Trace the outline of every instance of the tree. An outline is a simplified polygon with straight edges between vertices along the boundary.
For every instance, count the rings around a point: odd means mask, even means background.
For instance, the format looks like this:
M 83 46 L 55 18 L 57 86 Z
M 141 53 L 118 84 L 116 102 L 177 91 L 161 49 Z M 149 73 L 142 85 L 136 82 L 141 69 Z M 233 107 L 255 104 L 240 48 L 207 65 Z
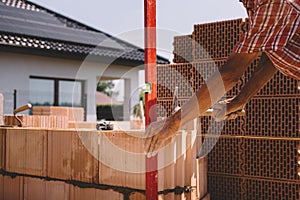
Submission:
M 141 113 L 140 107 L 140 103 L 136 103 L 138 104 L 134 105 L 133 113 L 135 117 L 136 116 L 140 118 L 142 118 Z M 142 90 L 141 91 L 139 95 L 139 100 L 143 102 L 143 108 L 145 111 L 145 91 L 144 89 Z
M 114 86 L 115 86 L 114 82 L 110 80 L 111 81 L 99 81 L 97 84 L 97 91 L 101 92 L 111 97 L 114 95 L 118 95 L 118 92 L 114 91 L 113 90 Z

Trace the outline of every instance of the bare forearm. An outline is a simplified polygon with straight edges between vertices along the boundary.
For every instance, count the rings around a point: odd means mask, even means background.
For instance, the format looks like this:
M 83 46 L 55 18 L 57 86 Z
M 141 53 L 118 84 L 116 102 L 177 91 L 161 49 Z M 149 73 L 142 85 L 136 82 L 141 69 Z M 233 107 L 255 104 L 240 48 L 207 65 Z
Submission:
M 198 116 L 205 112 L 214 104 L 229 90 L 234 86 L 250 63 L 260 54 L 254 53 L 252 54 L 233 54 L 222 67 L 219 68 L 219 71 L 215 72 L 199 90 L 195 94 L 189 101 L 182 106 L 181 113 L 176 113 L 177 118 L 179 114 L 181 118 L 181 123 L 182 125 L 192 120 Z
M 277 71 L 273 64 L 264 53 L 263 53 L 260 61 L 257 67 L 251 76 L 247 83 L 242 89 L 240 93 L 238 94 L 234 100 L 243 105 L 245 105 L 253 96 L 257 94 L 260 89 L 272 78 Z

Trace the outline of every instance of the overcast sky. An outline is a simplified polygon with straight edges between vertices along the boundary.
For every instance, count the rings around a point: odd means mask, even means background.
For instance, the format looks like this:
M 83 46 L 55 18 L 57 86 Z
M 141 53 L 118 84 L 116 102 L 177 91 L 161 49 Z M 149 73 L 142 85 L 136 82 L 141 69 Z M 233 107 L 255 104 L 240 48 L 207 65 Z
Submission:
M 139 46 L 143 46 L 143 40 L 144 14 L 144 0 L 57 0 L 31 0 L 31 1 L 71 18 L 87 24 L 112 35 L 126 40 Z M 192 33 L 194 24 L 246 17 L 246 12 L 239 0 L 157 0 L 157 19 L 158 37 L 157 41 L 158 53 L 172 60 L 172 44 L 174 35 L 184 35 Z

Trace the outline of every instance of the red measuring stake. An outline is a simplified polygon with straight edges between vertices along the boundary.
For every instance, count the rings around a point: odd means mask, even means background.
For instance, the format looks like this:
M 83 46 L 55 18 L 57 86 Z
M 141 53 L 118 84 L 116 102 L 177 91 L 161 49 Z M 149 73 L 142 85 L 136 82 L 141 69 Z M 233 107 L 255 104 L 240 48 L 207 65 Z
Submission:
M 145 94 L 145 116 L 146 128 L 151 122 L 156 121 L 156 102 L 157 98 L 156 93 L 156 81 L 157 83 L 156 76 L 156 0 L 144 0 L 144 12 L 145 18 L 144 16 L 145 28 L 145 79 L 146 83 L 150 85 L 151 88 L 149 92 Z M 158 176 L 157 163 L 157 156 L 155 156 L 150 158 L 146 157 L 146 200 L 158 200 L 158 181 L 157 174 Z

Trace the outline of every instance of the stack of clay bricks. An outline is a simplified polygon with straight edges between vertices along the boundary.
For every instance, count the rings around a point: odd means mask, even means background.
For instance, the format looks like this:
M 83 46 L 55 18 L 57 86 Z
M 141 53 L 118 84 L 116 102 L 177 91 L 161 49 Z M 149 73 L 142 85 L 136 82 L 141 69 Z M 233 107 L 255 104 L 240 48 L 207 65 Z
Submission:
M 63 129 L 68 128 L 68 118 L 65 116 L 53 116 L 33 115 L 17 115 L 18 118 L 22 121 L 22 125 L 25 127 L 30 127 L 49 128 L 61 128 Z M 7 126 L 18 126 L 19 124 L 18 120 L 12 115 L 5 115 L 4 118 L 4 124 Z
M 56 116 L 66 116 L 68 117 L 68 121 L 84 121 L 84 109 L 80 107 L 71 107 L 53 106 L 34 106 L 32 109 L 32 115 L 37 115 Z
M 17 115 L 20 120 L 21 120 L 24 127 L 28 127 L 51 128 L 59 128 L 63 129 L 70 128 L 91 128 L 96 129 L 96 123 L 88 123 L 84 122 L 84 109 L 80 107 L 75 107 L 41 106 L 33 106 L 32 111 L 32 115 Z M 4 115 L 4 124 L 8 126 L 15 126 L 20 125 L 16 118 L 12 115 Z
M 145 199 L 145 161 L 143 132 L 99 131 L 85 130 L 78 131 L 70 129 L 15 128 L 0 128 L 0 199 L 55 199 L 76 200 L 88 199 L 137 200 Z M 196 159 L 196 146 L 192 145 L 192 132 L 185 132 L 177 136 L 175 142 L 165 147 L 165 151 L 160 152 L 158 157 L 159 165 L 158 179 L 160 199 L 197 199 L 199 189 L 197 183 L 199 168 Z M 187 148 L 187 152 L 181 150 Z
M 300 144 L 300 129 L 299 125 L 300 115 L 300 94 L 298 81 L 277 73 L 254 97 L 246 106 L 246 116 L 231 120 L 218 125 L 209 117 L 199 117 L 201 141 L 198 141 L 198 157 L 207 158 L 208 174 L 207 181 L 208 189 L 211 199 L 240 199 L 300 199 L 300 176 L 298 175 L 297 148 Z M 189 44 L 177 41 L 183 39 L 175 36 L 174 45 L 183 45 L 174 47 L 177 53 L 183 52 L 182 56 L 188 58 L 192 56 L 192 61 L 179 63 L 183 60 L 178 59 L 179 55 L 174 56 L 174 64 L 158 66 L 158 116 L 163 117 L 168 116 L 172 111 L 173 92 L 175 87 L 179 88 L 178 95 L 179 103 L 183 105 L 216 69 L 224 63 L 242 34 L 248 27 L 248 21 L 241 19 L 195 25 Z M 226 99 L 235 96 L 241 89 L 252 75 L 254 69 L 258 64 L 259 58 L 250 65 L 236 85 L 225 95 Z M 190 51 L 193 55 L 185 55 Z M 205 184 L 205 180 L 199 182 Z

